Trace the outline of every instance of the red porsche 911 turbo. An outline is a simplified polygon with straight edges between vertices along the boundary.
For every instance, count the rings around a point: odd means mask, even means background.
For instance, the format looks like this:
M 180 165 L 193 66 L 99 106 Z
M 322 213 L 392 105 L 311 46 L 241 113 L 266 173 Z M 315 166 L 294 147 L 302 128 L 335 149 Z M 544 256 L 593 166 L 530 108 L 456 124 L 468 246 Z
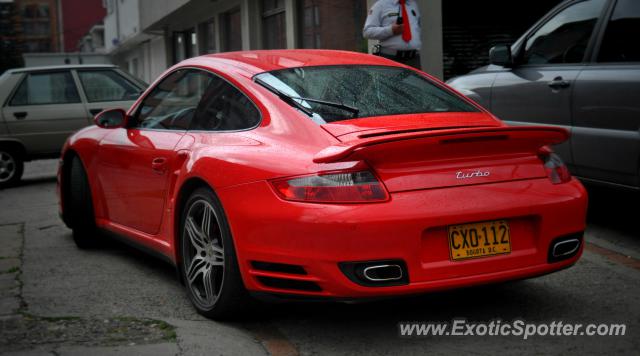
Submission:
M 568 139 L 568 131 L 555 127 L 508 127 L 482 108 L 422 72 L 379 57 L 349 52 L 316 50 L 281 50 L 224 53 L 189 59 L 173 67 L 160 77 L 129 110 L 109 110 L 96 115 L 96 124 L 73 135 L 64 146 L 58 177 L 61 215 L 79 248 L 93 246 L 99 229 L 167 259 L 176 266 L 197 311 L 211 318 L 233 317 L 252 294 L 337 299 L 353 299 L 411 294 L 539 276 L 574 265 L 582 253 L 587 197 L 583 186 L 571 176 L 562 161 L 548 147 Z

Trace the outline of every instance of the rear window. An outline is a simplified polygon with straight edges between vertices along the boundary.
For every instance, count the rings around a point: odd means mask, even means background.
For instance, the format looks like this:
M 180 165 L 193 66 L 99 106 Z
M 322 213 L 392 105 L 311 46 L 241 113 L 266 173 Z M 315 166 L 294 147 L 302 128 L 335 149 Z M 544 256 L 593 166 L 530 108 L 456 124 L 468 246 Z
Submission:
M 384 66 L 324 66 L 320 67 L 304 67 L 273 71 L 260 74 L 255 77 L 256 81 L 264 83 L 289 96 L 319 100 L 347 105 L 358 110 L 356 115 L 349 111 L 338 107 L 298 99 L 297 101 L 314 113 L 314 121 L 326 123 L 350 119 L 356 117 L 361 118 L 379 116 L 418 113 L 459 112 L 475 112 L 479 110 L 451 92 L 431 81 L 417 72 L 403 68 Z

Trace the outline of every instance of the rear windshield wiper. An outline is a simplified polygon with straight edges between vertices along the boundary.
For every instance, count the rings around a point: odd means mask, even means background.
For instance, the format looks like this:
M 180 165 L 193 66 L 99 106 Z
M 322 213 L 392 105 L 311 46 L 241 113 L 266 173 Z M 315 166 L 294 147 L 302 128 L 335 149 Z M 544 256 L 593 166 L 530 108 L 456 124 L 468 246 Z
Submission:
M 353 114 L 352 118 L 357 118 L 359 113 L 359 109 L 345 104 L 334 102 L 316 99 L 301 97 L 292 96 L 285 93 L 267 83 L 260 79 L 256 79 L 256 82 L 260 84 L 277 95 L 280 99 L 293 106 L 299 109 L 312 118 L 313 114 L 313 111 L 300 103 L 299 101 L 305 101 L 333 107 L 347 111 Z

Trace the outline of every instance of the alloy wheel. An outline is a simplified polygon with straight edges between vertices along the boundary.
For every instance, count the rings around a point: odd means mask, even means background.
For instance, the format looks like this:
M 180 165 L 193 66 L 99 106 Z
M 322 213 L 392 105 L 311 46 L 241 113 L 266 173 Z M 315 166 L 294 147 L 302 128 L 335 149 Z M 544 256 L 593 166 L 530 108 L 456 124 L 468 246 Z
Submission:
M 17 166 L 15 160 L 12 155 L 4 151 L 0 151 L 0 184 L 11 180 L 15 174 Z
M 197 304 L 206 309 L 213 307 L 217 300 L 223 287 L 224 277 L 224 268 L 225 256 L 222 238 L 217 215 L 210 203 L 204 200 L 197 200 L 190 205 L 184 224 L 183 240 L 184 256 L 183 260 L 186 282 Z

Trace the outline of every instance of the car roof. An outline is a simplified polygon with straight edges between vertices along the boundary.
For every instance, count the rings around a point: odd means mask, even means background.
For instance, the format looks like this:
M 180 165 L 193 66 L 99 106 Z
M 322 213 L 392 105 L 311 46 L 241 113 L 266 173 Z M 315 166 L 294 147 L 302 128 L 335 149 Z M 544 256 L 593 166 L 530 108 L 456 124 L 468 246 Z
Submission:
M 179 66 L 195 65 L 200 66 L 213 66 L 218 65 L 234 67 L 240 74 L 250 77 L 260 73 L 282 69 L 316 66 L 341 65 L 368 65 L 403 66 L 396 62 L 377 56 L 356 52 L 332 50 L 291 49 L 293 50 L 265 50 L 230 52 L 201 56 L 182 61 Z
M 90 64 L 86 65 L 76 64 L 71 64 L 69 65 L 43 66 L 32 67 L 16 68 L 7 70 L 6 73 L 19 73 L 37 71 L 59 70 L 62 69 L 95 69 L 114 68 L 117 66 L 110 64 Z

